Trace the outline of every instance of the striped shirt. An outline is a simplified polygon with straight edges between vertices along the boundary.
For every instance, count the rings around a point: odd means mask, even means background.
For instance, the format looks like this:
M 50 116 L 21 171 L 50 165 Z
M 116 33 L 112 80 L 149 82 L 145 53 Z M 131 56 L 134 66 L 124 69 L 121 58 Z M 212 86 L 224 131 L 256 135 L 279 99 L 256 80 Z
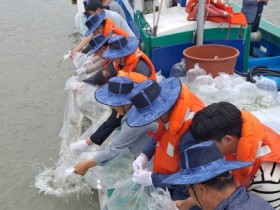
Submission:
M 248 193 L 254 194 L 262 198 L 271 204 L 274 208 L 275 209 L 280 210 L 280 164 L 278 163 L 266 162 L 261 165 L 260 169 L 256 173 L 254 178 L 248 189 Z

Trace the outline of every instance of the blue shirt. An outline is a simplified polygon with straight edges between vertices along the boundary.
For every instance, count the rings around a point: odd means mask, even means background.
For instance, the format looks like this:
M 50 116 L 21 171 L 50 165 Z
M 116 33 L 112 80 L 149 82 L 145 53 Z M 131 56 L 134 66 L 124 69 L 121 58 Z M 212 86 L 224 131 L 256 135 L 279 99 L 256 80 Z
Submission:
M 274 209 L 271 205 L 261 198 L 254 195 L 249 194 L 244 187 L 240 187 L 227 199 L 222 201 L 215 209 L 216 210 L 253 210 L 257 209 L 266 210 L 272 210 Z

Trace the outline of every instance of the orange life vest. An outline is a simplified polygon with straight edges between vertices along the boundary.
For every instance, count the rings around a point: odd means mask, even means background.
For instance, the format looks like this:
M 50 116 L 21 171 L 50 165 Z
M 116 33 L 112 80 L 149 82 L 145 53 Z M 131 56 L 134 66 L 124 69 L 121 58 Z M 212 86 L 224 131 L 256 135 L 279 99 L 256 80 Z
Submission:
M 156 80 L 156 74 L 154 66 L 150 60 L 146 55 L 147 54 L 143 53 L 140 49 L 137 49 L 136 51 L 125 57 L 125 64 L 123 68 L 121 70 L 119 66 L 120 65 L 114 64 L 114 66 L 117 71 L 122 70 L 126 72 L 130 72 L 134 71 L 134 70 L 140 59 L 140 58 L 144 60 L 148 65 L 150 69 L 151 74 L 150 75 L 148 78 L 154 80 Z
M 115 33 L 113 34 L 121 35 L 126 37 L 129 36 L 122 28 L 118 27 L 114 24 L 113 20 L 109 18 L 106 18 L 105 21 L 105 25 L 103 27 L 103 36 L 106 36 L 111 32 Z
M 247 26 L 247 22 L 246 18 L 244 14 L 240 12 L 234 12 L 232 8 L 232 7 L 224 5 L 224 3 L 220 0 L 206 0 L 205 5 L 205 12 L 206 20 L 212 21 L 215 22 L 226 22 L 232 24 Z M 191 21 L 192 20 L 196 20 L 197 11 L 198 7 L 198 0 L 191 0 L 187 3 L 186 8 L 186 12 L 188 13 L 187 20 Z
M 195 113 L 202 109 L 204 105 L 199 98 L 189 91 L 187 87 L 183 83 L 181 92 L 179 96 L 170 113 L 169 126 L 168 130 L 163 123 L 159 123 L 158 130 L 154 137 L 156 137 L 157 143 L 155 151 L 154 160 L 153 171 L 157 173 L 166 174 L 171 174 L 179 171 L 180 167 L 180 156 L 178 147 L 181 139 L 188 129 L 192 121 L 192 119 Z
M 144 81 L 149 79 L 144 75 L 136 72 L 125 72 L 121 70 L 118 71 L 118 76 L 124 76 L 129 78 L 133 81 L 139 83 L 143 82 Z
M 232 154 L 226 156 L 228 160 L 249 161 L 254 162 L 253 165 L 242 169 L 234 170 L 233 173 L 237 183 L 247 187 L 250 183 L 263 162 L 273 162 L 280 163 L 280 135 L 265 125 L 260 122 L 254 115 L 246 111 L 242 111 L 242 126 L 241 137 L 239 141 L 236 155 Z

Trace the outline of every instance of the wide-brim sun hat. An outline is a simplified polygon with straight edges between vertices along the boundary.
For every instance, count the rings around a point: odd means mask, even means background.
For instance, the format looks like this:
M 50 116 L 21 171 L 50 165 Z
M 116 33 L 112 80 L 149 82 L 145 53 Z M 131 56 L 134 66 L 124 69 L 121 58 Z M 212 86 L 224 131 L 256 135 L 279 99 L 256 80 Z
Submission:
M 88 29 L 85 34 L 86 38 L 88 36 L 96 30 L 101 24 L 105 18 L 105 11 L 102 10 L 102 11 L 97 14 L 92 15 L 88 17 L 85 23 L 85 25 L 86 25 Z
M 131 104 L 131 100 L 130 100 L 133 88 L 137 85 L 132 80 L 127 77 L 120 76 L 116 76 L 116 77 L 111 78 L 108 83 L 97 90 L 96 89 L 95 96 L 96 100 L 101 103 L 110 106 L 121 106 Z
M 108 47 L 101 57 L 106 58 L 111 58 L 109 59 L 124 57 L 134 52 L 139 46 L 139 40 L 135 37 L 130 36 L 126 37 L 119 35 L 111 37 L 108 42 Z
M 163 183 L 167 184 L 176 185 L 190 185 L 204 182 L 209 180 L 217 176 L 229 171 L 243 168 L 249 166 L 253 164 L 252 162 L 234 161 L 226 161 L 223 156 L 219 151 L 217 147 L 213 141 L 207 141 L 202 143 L 201 143 L 188 148 L 184 151 L 186 160 L 186 168 L 164 180 Z
M 132 95 L 133 95 L 131 99 L 133 106 L 130 111 L 127 120 L 127 124 L 132 127 L 139 127 L 144 126 L 153 122 L 160 118 L 164 114 L 170 110 L 175 103 L 181 91 L 182 85 L 179 79 L 174 77 L 170 77 L 158 83 L 152 80 L 147 80 L 139 84 L 133 91 Z
M 111 38 L 112 34 L 112 32 L 110 33 L 105 37 L 101 34 L 98 34 L 93 37 L 90 41 L 89 44 L 92 48 L 87 54 L 87 56 L 91 56 L 93 54 L 98 50 Z

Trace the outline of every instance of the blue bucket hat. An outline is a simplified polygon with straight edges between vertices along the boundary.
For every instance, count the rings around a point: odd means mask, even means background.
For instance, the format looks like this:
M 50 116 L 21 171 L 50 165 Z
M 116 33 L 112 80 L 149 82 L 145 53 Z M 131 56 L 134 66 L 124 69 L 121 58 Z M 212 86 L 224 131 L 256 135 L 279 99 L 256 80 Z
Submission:
M 88 36 L 96 30 L 101 24 L 105 18 L 105 11 L 102 11 L 97 14 L 92 15 L 88 17 L 85 23 L 85 25 L 86 25 L 88 29 L 85 34 L 86 38 Z
M 102 57 L 107 58 L 111 58 L 109 59 L 124 57 L 132 53 L 138 48 L 139 44 L 139 40 L 135 37 L 130 36 L 126 37 L 119 35 L 115 36 L 113 36 L 108 42 L 108 47 L 104 53 L 103 53 Z
M 186 169 L 183 169 L 179 172 L 169 177 L 162 182 L 166 184 L 179 185 L 189 185 L 203 182 L 211 179 L 219 175 L 232 170 L 243 168 L 249 166 L 253 164 L 252 162 L 234 161 L 226 161 L 222 155 L 213 141 L 205 141 L 207 142 L 200 143 L 188 148 L 184 151 L 186 162 Z
M 89 45 L 90 45 L 92 49 L 87 53 L 87 56 L 89 56 L 93 54 L 98 50 L 109 40 L 112 35 L 112 31 L 111 33 L 106 36 L 106 37 L 101 34 L 98 34 L 96 35 L 90 40 Z
M 159 118 L 168 111 L 175 103 L 181 91 L 182 86 L 180 80 L 174 77 L 172 77 L 162 81 L 158 83 L 152 80 L 147 80 L 139 84 L 133 91 L 131 100 L 133 105 L 134 105 L 131 109 L 129 114 L 127 120 L 128 125 L 132 127 L 140 127 L 149 124 L 153 122 Z
M 135 86 L 134 82 L 130 79 L 128 77 L 118 76 L 110 79 L 108 83 L 97 90 L 96 89 L 95 96 L 96 100 L 101 103 L 110 106 L 120 106 L 124 105 L 131 104 L 130 100 L 132 91 Z

